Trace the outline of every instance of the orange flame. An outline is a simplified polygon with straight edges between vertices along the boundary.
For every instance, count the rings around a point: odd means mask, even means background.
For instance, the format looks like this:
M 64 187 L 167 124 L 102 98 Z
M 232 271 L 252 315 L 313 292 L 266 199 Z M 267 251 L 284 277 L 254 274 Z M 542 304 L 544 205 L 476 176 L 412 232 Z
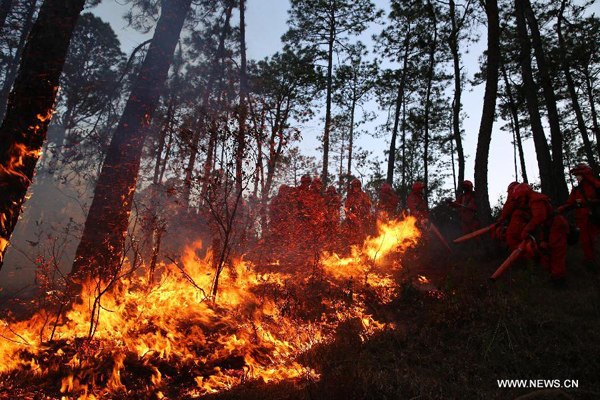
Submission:
M 203 258 L 196 256 L 202 242 L 197 242 L 187 248 L 181 258 L 182 265 L 162 265 L 161 282 L 153 286 L 143 277 L 124 279 L 118 289 L 104 295 L 98 300 L 98 289 L 104 289 L 103 283 L 89 282 L 84 286 L 81 304 L 76 304 L 54 328 L 46 322 L 55 318 L 47 311 L 42 310 L 26 321 L 11 323 L 0 321 L 0 374 L 26 368 L 41 375 L 60 370 L 63 375 L 59 392 L 68 397 L 101 398 L 106 394 L 128 391 L 122 377 L 126 369 L 126 355 L 135 356 L 138 363 L 146 366 L 150 372 L 147 384 L 158 398 L 165 397 L 160 390 L 170 379 L 152 360 L 164 360 L 183 366 L 190 371 L 196 371 L 193 379 L 198 387 L 189 390 L 189 397 L 227 390 L 247 380 L 257 379 L 267 382 L 307 378 L 318 379 L 318 373 L 297 361 L 299 355 L 318 344 L 329 342 L 340 322 L 355 319 L 361 322 L 363 340 L 386 327 L 367 313 L 360 294 L 350 302 L 323 299 L 323 303 L 332 311 L 331 315 L 316 321 L 289 316 L 272 297 L 261 295 L 258 289 L 267 287 L 284 288 L 286 284 L 300 280 L 297 275 L 281 272 L 259 273 L 254 265 L 241 259 L 222 271 L 218 305 L 207 296 L 213 280 L 211 252 Z M 379 235 L 367 239 L 362 246 L 353 248 L 351 257 L 343 258 L 333 254 L 324 254 L 322 258 L 323 273 L 342 287 L 344 279 L 369 275 L 365 283 L 383 290 L 396 286 L 390 273 L 401 268 L 400 254 L 416 243 L 420 235 L 413 217 L 404 220 L 378 224 Z M 44 352 L 49 351 L 49 338 L 71 344 L 89 337 L 90 321 L 95 321 L 93 341 L 74 355 L 59 368 L 40 361 Z M 110 370 L 98 372 L 97 359 L 112 359 Z M 93 384 L 94 380 L 82 378 L 104 374 L 105 385 Z M 60 349 L 53 353 L 60 358 L 68 356 Z

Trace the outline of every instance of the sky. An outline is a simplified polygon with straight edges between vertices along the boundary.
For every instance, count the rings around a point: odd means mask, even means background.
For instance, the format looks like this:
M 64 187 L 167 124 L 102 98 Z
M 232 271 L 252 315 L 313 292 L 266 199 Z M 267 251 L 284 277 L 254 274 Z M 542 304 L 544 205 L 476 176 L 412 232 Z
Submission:
M 258 60 L 273 54 L 282 48 L 280 37 L 287 29 L 286 22 L 288 18 L 287 11 L 290 5 L 289 0 L 247 0 L 246 30 L 248 58 Z M 490 151 L 488 187 L 491 205 L 494 206 L 505 193 L 509 183 L 515 180 L 512 139 L 510 133 L 500 131 L 501 121 L 497 121 L 494 126 Z M 473 181 L 473 169 L 485 84 L 467 89 L 463 94 L 463 111 L 468 116 L 463 120 L 464 138 L 464 149 L 467 156 L 465 178 Z M 126 26 L 122 17 L 128 9 L 127 5 L 115 0 L 103 0 L 101 4 L 91 11 L 112 25 L 121 42 L 123 51 L 127 53 L 150 36 L 143 36 Z M 304 154 L 311 155 L 320 160 L 321 152 L 316 150 L 318 143 L 316 137 L 322 133 L 323 123 L 318 119 L 301 126 L 303 140 L 300 146 Z M 479 42 L 471 46 L 468 54 L 464 54 L 462 61 L 468 79 L 472 79 L 474 74 L 478 71 L 478 59 L 485 49 L 485 31 Z M 357 140 L 357 145 L 371 151 L 382 163 L 381 169 L 385 170 L 385 157 L 384 152 L 388 147 L 385 138 L 375 139 L 367 134 Z M 538 179 L 538 172 L 533 144 L 530 139 L 523 143 L 530 182 Z M 380 8 L 387 8 L 388 0 L 374 0 Z M 380 122 L 385 116 L 386 112 L 374 109 L 380 116 Z M 600 7 L 597 3 L 593 7 L 596 12 L 600 11 Z M 371 33 L 381 31 L 378 26 Z M 374 125 L 366 128 L 374 132 Z M 447 187 L 452 187 L 452 182 L 448 181 Z M 330 165 L 330 172 L 334 169 Z

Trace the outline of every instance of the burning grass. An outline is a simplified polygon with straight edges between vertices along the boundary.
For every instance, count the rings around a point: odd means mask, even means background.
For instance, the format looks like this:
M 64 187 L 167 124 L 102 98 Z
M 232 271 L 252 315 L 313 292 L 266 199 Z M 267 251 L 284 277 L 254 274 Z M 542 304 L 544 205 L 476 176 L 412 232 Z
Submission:
M 243 383 L 252 382 L 276 383 L 281 381 L 301 383 L 318 381 L 320 373 L 303 361 L 313 348 L 334 342 L 341 327 L 352 326 L 361 342 L 390 326 L 376 320 L 368 310 L 368 303 L 375 301 L 382 304 L 391 302 L 399 290 L 392 274 L 402 268 L 401 254 L 417 243 L 420 234 L 412 217 L 402 221 L 379 225 L 379 235 L 352 249 L 349 257 L 324 254 L 317 270 L 286 272 L 256 267 L 240 258 L 222 272 L 217 299 L 208 298 L 213 279 L 211 253 L 201 259 L 197 256 L 200 242 L 190 246 L 182 256 L 180 263 L 162 266 L 159 282 L 150 284 L 142 275 L 120 280 L 110 291 L 103 293 L 103 282 L 88 282 L 83 287 L 81 301 L 73 303 L 65 313 L 61 309 L 40 309 L 29 319 L 16 322 L 3 321 L 0 330 L 0 396 L 25 397 L 35 392 L 58 398 L 62 396 L 79 399 L 169 397 L 198 397 L 229 390 Z

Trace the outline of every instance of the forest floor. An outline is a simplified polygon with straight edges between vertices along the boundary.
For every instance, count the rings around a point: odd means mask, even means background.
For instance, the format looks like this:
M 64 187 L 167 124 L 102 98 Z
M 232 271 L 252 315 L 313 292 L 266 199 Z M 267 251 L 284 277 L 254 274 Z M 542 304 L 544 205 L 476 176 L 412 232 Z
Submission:
M 488 279 L 506 256 L 504 251 L 483 261 L 481 256 L 466 256 L 464 252 L 450 257 L 436 254 L 414 259 L 411 275 L 424 274 L 433 281 L 425 290 L 405 275 L 401 295 L 390 304 L 372 307 L 374 318 L 395 327 L 378 333 L 364 341 L 359 338 L 360 328 L 350 322 L 340 328 L 333 342 L 313 349 L 302 357 L 302 364 L 312 367 L 321 375 L 315 382 L 267 384 L 249 382 L 230 391 L 205 397 L 211 399 L 502 399 L 599 399 L 600 392 L 600 273 L 586 269 L 580 261 L 579 251 L 572 247 L 569 251 L 569 277 L 566 287 L 555 287 L 544 269 L 528 260 L 510 270 L 494 283 Z M 533 387 L 515 389 L 499 388 L 500 379 L 539 380 L 554 380 L 550 389 L 540 382 Z M 565 388 L 565 380 L 577 381 L 578 389 Z
M 365 339 L 360 321 L 350 320 L 340 325 L 332 341 L 317 345 L 301 355 L 297 361 L 318 373 L 319 379 L 288 381 L 272 384 L 254 380 L 217 394 L 202 396 L 210 400 L 240 399 L 422 399 L 599 399 L 600 392 L 600 272 L 587 269 L 580 261 L 581 257 L 578 248 L 570 247 L 568 261 L 569 278 L 566 287 L 558 288 L 551 283 L 547 271 L 531 261 L 522 262 L 509 270 L 496 282 L 490 282 L 489 277 L 507 256 L 506 251 L 496 251 L 494 256 L 486 255 L 481 245 L 473 244 L 449 255 L 437 246 L 414 249 L 402 257 L 404 268 L 396 277 L 401 286 L 398 297 L 388 304 L 368 303 L 368 312 L 387 327 Z M 498 379 L 535 380 L 538 387 L 516 388 L 499 388 Z M 189 385 L 162 388 L 166 399 L 179 399 Z M 56 384 L 49 392 L 43 382 L 35 391 L 50 396 L 38 398 L 60 398 Z M 24 381 L 14 387 L 29 394 L 33 386 Z M 559 388 L 566 380 L 577 382 L 578 388 Z M 13 398 L 10 394 L 22 392 L 0 390 L 0 398 Z M 117 394 L 112 399 L 139 398 L 142 388 L 132 398 Z M 553 387 L 548 388 L 536 380 L 550 380 Z M 431 283 L 419 283 L 418 276 L 426 276 Z

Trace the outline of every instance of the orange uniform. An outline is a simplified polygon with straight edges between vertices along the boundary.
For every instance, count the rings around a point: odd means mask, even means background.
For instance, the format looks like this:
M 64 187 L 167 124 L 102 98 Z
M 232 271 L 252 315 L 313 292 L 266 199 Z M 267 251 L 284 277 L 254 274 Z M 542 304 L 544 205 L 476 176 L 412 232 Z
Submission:
M 507 222 L 506 232 L 505 233 L 504 238 L 509 248 L 513 250 L 517 248 L 521 242 L 521 232 L 531 218 L 529 211 L 526 207 L 521 207 L 519 203 L 512 194 L 512 189 L 519 183 L 514 182 L 509 185 L 507 199 L 502 209 L 499 222 Z
M 514 196 L 519 205 L 530 214 L 531 218 L 522 229 L 520 239 L 524 240 L 531 235 L 537 240 L 540 256 L 540 263 L 550 271 L 551 277 L 555 280 L 561 280 L 565 278 L 566 272 L 567 236 L 569 229 L 567 221 L 563 216 L 555 214 L 548 196 L 534 191 L 526 184 L 520 184 L 514 191 Z
M 377 206 L 378 212 L 384 219 L 392 219 L 396 217 L 397 212 L 399 203 L 399 199 L 397 195 L 390 184 L 386 182 L 384 182 L 381 187 L 380 196 L 379 201 Z
M 456 201 L 447 203 L 452 207 L 457 208 L 461 223 L 461 227 L 463 234 L 467 234 L 476 230 L 480 227 L 479 221 L 477 217 L 477 206 L 475 200 L 475 194 L 473 191 L 473 184 L 469 181 L 464 181 L 462 184 L 463 193 L 457 197 Z
M 600 210 L 598 191 L 600 191 L 600 181 L 594 177 L 591 168 L 584 164 L 580 164 L 570 171 L 575 175 L 579 181 L 579 185 L 573 188 L 568 199 L 565 204 L 557 209 L 561 212 L 576 207 L 575 214 L 575 221 L 580 231 L 579 238 L 586 262 L 595 262 L 595 256 L 594 243 L 600 231 L 599 221 L 593 221 L 591 218 L 593 208 L 596 207 Z
M 344 205 L 345 217 L 344 225 L 349 244 L 357 244 L 361 243 L 371 231 L 373 224 L 373 219 L 371 211 L 371 201 L 367 194 L 362 191 L 360 181 L 354 179 L 351 183 L 350 190 Z
M 423 192 L 425 185 L 421 182 L 415 182 L 412 187 L 412 189 L 408 196 L 406 205 L 409 210 L 411 215 L 415 216 L 419 220 L 429 219 L 429 212 L 427 203 L 423 196 Z

